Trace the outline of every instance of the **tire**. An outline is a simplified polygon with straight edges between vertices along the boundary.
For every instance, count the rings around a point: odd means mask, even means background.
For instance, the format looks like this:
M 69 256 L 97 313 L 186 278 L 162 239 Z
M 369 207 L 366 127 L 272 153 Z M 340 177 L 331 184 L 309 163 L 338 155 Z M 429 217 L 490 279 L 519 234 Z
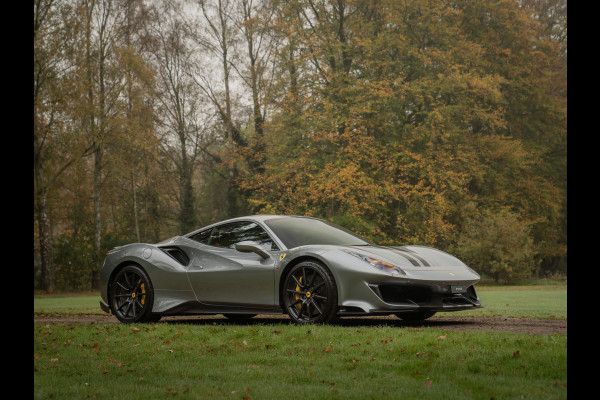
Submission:
M 403 320 L 410 321 L 421 321 L 429 318 L 436 314 L 436 312 L 434 311 L 417 311 L 415 312 L 400 312 L 395 314 L 397 317 Z
M 128 265 L 119 271 L 111 282 L 109 290 L 109 300 L 112 312 L 118 320 L 124 323 L 133 323 L 156 322 L 162 317 L 158 314 L 152 314 L 152 308 L 154 297 L 153 287 L 149 278 L 145 272 L 138 265 Z
M 296 265 L 290 270 L 285 279 L 281 294 L 283 298 L 284 309 L 293 321 L 298 324 L 317 323 L 330 323 L 337 320 L 338 301 L 337 288 L 335 280 L 330 271 L 320 263 L 312 261 L 303 261 Z
M 228 314 L 222 314 L 227 318 L 233 320 L 245 320 L 250 319 L 257 315 L 258 314 L 232 314 L 226 313 Z

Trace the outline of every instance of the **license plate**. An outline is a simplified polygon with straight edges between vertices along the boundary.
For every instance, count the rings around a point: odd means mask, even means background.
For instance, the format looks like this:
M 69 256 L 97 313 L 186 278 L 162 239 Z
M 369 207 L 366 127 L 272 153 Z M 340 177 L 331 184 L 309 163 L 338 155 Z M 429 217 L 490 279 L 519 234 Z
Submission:
M 460 293 L 466 293 L 467 291 L 467 290 L 466 286 L 462 285 L 450 285 L 451 293 L 455 293 L 453 294 Z

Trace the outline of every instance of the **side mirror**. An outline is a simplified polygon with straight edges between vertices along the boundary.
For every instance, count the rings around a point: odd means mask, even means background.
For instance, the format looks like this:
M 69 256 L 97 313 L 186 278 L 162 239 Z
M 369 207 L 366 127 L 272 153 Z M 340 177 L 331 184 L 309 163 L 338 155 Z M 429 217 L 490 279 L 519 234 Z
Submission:
M 256 242 L 250 241 L 243 241 L 235 244 L 235 248 L 237 251 L 244 252 L 253 252 L 259 255 L 263 258 L 266 259 L 270 257 L 270 254 L 261 248 Z

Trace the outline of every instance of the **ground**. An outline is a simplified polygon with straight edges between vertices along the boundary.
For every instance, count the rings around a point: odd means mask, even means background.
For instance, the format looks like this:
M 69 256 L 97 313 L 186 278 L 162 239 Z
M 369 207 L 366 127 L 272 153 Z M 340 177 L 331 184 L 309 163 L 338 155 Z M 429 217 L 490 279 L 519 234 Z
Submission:
M 349 317 L 343 318 L 336 324 L 343 326 L 370 326 L 387 325 L 401 327 L 430 327 L 443 329 L 464 331 L 469 330 L 480 330 L 503 331 L 546 335 L 567 333 L 567 319 L 541 319 L 494 317 L 474 317 L 454 316 L 447 314 L 439 314 L 425 321 L 419 322 L 413 322 L 403 321 L 394 316 L 378 317 Z M 160 322 L 173 323 L 181 323 L 201 325 L 217 323 L 222 324 L 290 324 L 291 322 L 287 315 L 259 315 L 248 321 L 231 321 L 219 315 L 214 316 L 171 316 L 162 318 Z M 51 316 L 34 316 L 34 322 L 74 324 L 81 323 L 120 323 L 114 316 L 106 315 L 73 315 Z

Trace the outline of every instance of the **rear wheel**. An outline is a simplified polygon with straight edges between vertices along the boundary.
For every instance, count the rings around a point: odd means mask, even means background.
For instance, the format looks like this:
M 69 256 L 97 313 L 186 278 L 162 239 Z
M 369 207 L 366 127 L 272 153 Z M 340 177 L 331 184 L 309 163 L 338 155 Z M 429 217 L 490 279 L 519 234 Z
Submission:
M 292 268 L 285 279 L 282 296 L 285 310 L 293 321 L 297 323 L 331 323 L 337 319 L 337 287 L 334 279 L 330 272 L 326 267 L 319 263 L 311 261 L 305 261 L 298 264 Z
M 395 315 L 403 320 L 410 321 L 419 321 L 427 319 L 431 317 L 437 313 L 434 311 L 418 311 L 416 312 L 400 312 L 395 314 Z
M 153 296 L 153 288 L 148 276 L 141 268 L 136 265 L 128 265 L 119 271 L 114 278 L 111 283 L 109 291 L 109 300 L 112 311 L 119 321 L 125 323 L 148 322 L 155 322 L 160 319 L 161 315 L 152 314 Z

